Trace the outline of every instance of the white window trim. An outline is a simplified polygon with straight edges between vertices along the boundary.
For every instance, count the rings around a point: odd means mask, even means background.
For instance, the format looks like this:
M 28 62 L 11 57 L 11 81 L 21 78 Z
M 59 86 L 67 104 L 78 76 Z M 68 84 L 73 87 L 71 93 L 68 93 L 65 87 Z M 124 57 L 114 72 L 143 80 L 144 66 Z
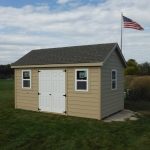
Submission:
M 22 88 L 25 89 L 31 89 L 31 70 L 22 70 Z M 29 71 L 30 73 L 30 79 L 23 79 L 23 72 L 26 72 L 24 71 Z M 30 87 L 23 87 L 23 81 L 26 80 L 30 80 Z
M 88 69 L 75 69 L 75 91 L 79 91 L 86 92 L 88 91 Z M 77 71 L 87 71 L 87 79 L 85 80 L 77 80 Z M 86 81 L 87 83 L 87 89 L 85 90 L 78 90 L 77 87 L 77 81 Z
M 117 70 L 116 69 L 112 69 L 111 72 L 111 90 L 115 90 L 117 89 Z M 116 79 L 112 79 L 112 72 L 115 71 L 116 73 Z M 112 81 L 116 81 L 116 87 L 113 89 L 112 86 Z

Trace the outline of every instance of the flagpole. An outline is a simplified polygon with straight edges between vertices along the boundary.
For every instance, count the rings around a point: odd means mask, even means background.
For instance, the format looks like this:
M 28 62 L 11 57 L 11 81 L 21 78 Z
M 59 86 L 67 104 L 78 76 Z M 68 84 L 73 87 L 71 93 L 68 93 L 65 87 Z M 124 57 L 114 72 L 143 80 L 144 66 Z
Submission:
M 123 16 L 123 12 L 121 12 L 121 50 L 122 52 L 122 23 L 123 21 L 122 22 L 123 17 L 122 16 Z

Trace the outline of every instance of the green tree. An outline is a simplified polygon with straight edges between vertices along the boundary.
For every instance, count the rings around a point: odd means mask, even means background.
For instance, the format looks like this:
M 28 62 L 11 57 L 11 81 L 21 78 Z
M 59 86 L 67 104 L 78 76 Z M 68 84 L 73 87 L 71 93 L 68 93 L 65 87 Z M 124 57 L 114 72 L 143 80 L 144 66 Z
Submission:
M 140 70 L 138 63 L 133 59 L 129 59 L 127 62 L 127 66 L 129 67 L 125 68 L 125 75 L 138 75 Z
M 5 79 L 5 78 L 9 78 L 13 77 L 14 73 L 14 69 L 12 69 L 10 64 L 6 64 L 8 65 L 0 65 L 0 78 Z
M 150 75 L 150 63 L 146 62 L 144 63 L 143 63 L 139 65 L 140 71 L 140 75 Z

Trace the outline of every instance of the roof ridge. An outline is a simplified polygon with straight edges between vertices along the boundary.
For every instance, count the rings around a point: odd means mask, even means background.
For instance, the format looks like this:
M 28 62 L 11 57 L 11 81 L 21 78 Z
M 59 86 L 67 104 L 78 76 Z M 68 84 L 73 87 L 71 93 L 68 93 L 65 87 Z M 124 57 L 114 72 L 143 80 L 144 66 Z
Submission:
M 113 42 L 115 43 L 109 43 L 95 44 L 81 45 L 68 46 L 58 47 L 54 47 L 46 48 L 34 49 L 30 51 L 46 50 L 53 49 L 58 49 L 69 48 L 78 47 L 91 46 L 103 45 L 112 44 L 117 44 L 117 42 Z

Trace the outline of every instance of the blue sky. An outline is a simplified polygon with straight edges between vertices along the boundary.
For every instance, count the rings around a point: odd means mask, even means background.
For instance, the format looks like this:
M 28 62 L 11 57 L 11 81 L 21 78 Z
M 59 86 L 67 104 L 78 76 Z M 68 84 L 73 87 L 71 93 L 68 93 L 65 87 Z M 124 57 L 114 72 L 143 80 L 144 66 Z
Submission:
M 35 6 L 41 4 L 47 4 L 51 6 L 53 8 L 57 7 L 58 4 L 68 4 L 66 3 L 70 1 L 64 0 L 61 1 L 57 0 L 14 0 L 16 1 L 10 0 L 1 0 L 0 3 L 1 6 L 9 7 L 9 6 L 18 8 L 22 7 L 26 5 L 31 5 Z M 75 0 L 77 1 L 73 0 L 69 2 L 73 3 L 76 2 L 83 4 L 82 5 L 86 4 L 84 5 L 89 4 L 96 5 L 96 4 L 105 2 L 107 0 Z
M 56 47 L 66 46 L 108 43 L 117 42 L 120 46 L 120 35 L 121 11 L 127 17 L 128 17 L 139 23 L 144 29 L 144 31 L 140 31 L 132 29 L 123 29 L 123 53 L 126 60 L 131 59 L 129 58 L 136 59 L 139 64 L 146 61 L 150 62 L 150 19 L 148 15 L 150 14 L 150 5 L 149 0 L 140 1 L 136 0 L 128 1 L 130 0 L 60 0 L 0 0 L 0 64 L 6 64 L 11 63 L 17 60 L 28 52 L 33 49 Z
M 0 3 L 0 5 L 5 7 L 9 7 L 9 6 L 18 8 L 22 7 L 26 5 L 33 5 L 34 6 L 39 4 L 37 3 L 42 3 L 40 4 L 44 3 L 49 4 L 56 4 L 57 1 L 51 0 L 52 1 L 44 0 L 14 0 L 16 1 L 10 0 L 1 0 Z

